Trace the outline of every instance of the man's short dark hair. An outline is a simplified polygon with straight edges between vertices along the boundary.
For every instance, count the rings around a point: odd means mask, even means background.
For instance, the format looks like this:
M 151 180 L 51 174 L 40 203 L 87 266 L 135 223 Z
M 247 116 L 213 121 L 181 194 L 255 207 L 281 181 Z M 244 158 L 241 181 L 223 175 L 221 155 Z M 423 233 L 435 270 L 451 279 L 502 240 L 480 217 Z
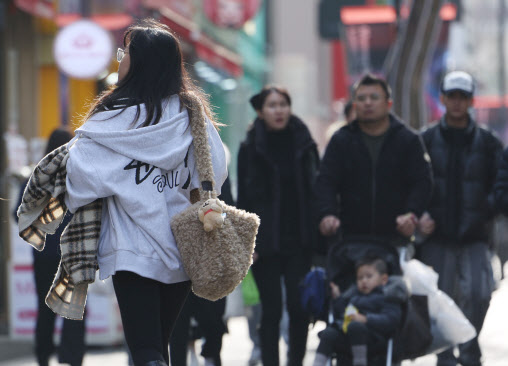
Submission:
M 377 85 L 381 86 L 384 91 L 387 98 L 387 99 L 391 99 L 391 89 L 387 82 L 382 78 L 377 76 L 370 73 L 369 73 L 367 74 L 366 74 L 354 84 L 353 89 L 353 96 L 356 96 L 357 90 L 358 90 L 360 86 L 373 85 Z
M 377 271 L 382 275 L 384 274 L 388 274 L 388 266 L 386 262 L 386 261 L 379 257 L 375 256 L 366 256 L 357 261 L 355 267 L 356 271 L 362 266 L 367 265 L 374 266 Z

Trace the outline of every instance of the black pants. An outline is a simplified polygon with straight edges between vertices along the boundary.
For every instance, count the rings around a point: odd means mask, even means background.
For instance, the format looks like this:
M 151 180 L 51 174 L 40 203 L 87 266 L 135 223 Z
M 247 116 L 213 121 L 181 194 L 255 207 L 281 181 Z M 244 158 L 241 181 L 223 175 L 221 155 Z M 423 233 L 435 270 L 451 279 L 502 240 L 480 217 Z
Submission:
M 286 301 L 289 318 L 289 341 L 288 366 L 301 366 L 305 355 L 309 322 L 309 315 L 301 308 L 299 284 L 310 268 L 310 257 L 302 254 L 290 256 L 261 256 L 252 267 L 253 272 L 259 292 L 262 309 L 261 325 L 259 331 L 263 366 L 279 366 L 279 326 L 282 315 L 282 299 L 281 276 L 283 276 L 286 289 Z
M 34 253 L 34 273 L 38 304 L 38 312 L 35 333 L 35 351 L 37 360 L 40 365 L 47 365 L 49 357 L 55 350 L 55 346 L 53 342 L 53 335 L 56 315 L 45 303 L 45 299 L 50 288 L 58 268 L 59 258 L 52 258 Z M 85 317 L 81 320 L 76 320 L 64 319 L 62 332 L 60 340 L 60 344 L 57 351 L 58 359 L 60 363 L 67 363 L 73 366 L 81 366 L 85 351 Z
M 369 364 L 374 364 L 380 356 L 386 358 L 387 342 L 389 341 L 380 335 L 370 331 L 365 324 L 358 322 L 351 322 L 346 333 L 334 326 L 329 326 L 319 333 L 320 342 L 316 352 L 330 357 L 335 353 L 343 360 L 349 361 L 352 356 L 352 346 L 361 345 L 366 345 L 368 350 Z
M 190 289 L 190 281 L 171 284 L 166 284 L 140 276 L 134 273 L 125 271 L 119 271 L 113 277 L 113 283 L 120 310 L 126 341 L 132 356 L 135 366 L 142 366 L 151 361 L 159 360 L 169 364 L 169 339 L 177 318 Z
M 226 302 L 226 298 L 221 299 L 214 302 L 201 298 L 192 293 L 190 293 L 177 320 L 171 337 L 170 346 L 171 366 L 187 366 L 187 347 L 189 339 L 191 316 L 197 321 L 199 329 L 202 333 L 204 337 L 201 355 L 206 358 L 213 358 L 215 366 L 221 366 L 221 360 L 220 356 L 223 334 L 227 331 L 223 318 Z

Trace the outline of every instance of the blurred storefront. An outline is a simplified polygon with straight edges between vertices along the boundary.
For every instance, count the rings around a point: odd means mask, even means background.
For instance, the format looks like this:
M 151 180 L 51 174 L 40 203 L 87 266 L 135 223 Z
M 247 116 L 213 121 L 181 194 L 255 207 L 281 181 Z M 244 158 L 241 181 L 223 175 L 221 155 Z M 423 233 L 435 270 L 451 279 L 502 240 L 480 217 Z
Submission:
M 264 84 L 266 67 L 265 54 L 265 10 L 263 1 L 217 0 L 213 1 L 169 0 L 0 0 L 1 58 L 0 63 L 3 76 L 0 80 L 1 129 L 5 151 L 0 181 L 3 197 L 9 197 L 10 201 L 1 201 L 2 219 L 0 241 L 0 335 L 10 331 L 11 336 L 30 337 L 34 318 L 34 298 L 31 269 L 31 253 L 27 244 L 19 242 L 12 215 L 20 184 L 30 171 L 26 167 L 39 161 L 47 138 L 55 127 L 66 126 L 73 131 L 80 123 L 89 103 L 108 85 L 115 82 L 115 73 L 118 63 L 113 59 L 117 47 L 121 47 L 124 29 L 137 19 L 149 16 L 158 19 L 175 31 L 182 42 L 189 73 L 211 97 L 219 122 L 226 124 L 221 130 L 222 138 L 231 150 L 234 159 L 240 140 L 244 137 L 247 124 L 253 119 L 253 112 L 245 112 L 249 97 Z M 110 33 L 113 41 L 109 66 L 98 77 L 81 79 L 67 75 L 60 70 L 54 58 L 53 48 L 56 35 L 61 28 L 84 18 L 92 20 Z M 103 335 L 110 327 L 117 327 L 114 313 L 107 325 L 104 320 Z M 233 158 L 230 170 L 234 178 L 237 163 Z M 14 323 L 24 325 L 19 334 L 15 334 Z M 29 308 L 18 307 L 22 301 Z M 107 306 L 109 300 L 103 300 L 103 306 Z M 27 292 L 31 300 L 25 301 Z M 94 339 L 101 339 L 97 332 Z M 114 335 L 109 334 L 110 339 L 116 339 Z
M 143 0 L 144 5 L 154 11 L 153 16 L 166 24 L 178 34 L 182 42 L 189 73 L 211 98 L 218 121 L 224 124 L 219 133 L 231 152 L 231 161 L 229 166 L 230 176 L 234 182 L 236 175 L 236 157 L 240 141 L 244 138 L 247 124 L 253 119 L 254 113 L 246 108 L 250 96 L 260 89 L 266 79 L 265 40 L 265 4 L 259 0 L 210 0 L 204 1 L 182 0 Z

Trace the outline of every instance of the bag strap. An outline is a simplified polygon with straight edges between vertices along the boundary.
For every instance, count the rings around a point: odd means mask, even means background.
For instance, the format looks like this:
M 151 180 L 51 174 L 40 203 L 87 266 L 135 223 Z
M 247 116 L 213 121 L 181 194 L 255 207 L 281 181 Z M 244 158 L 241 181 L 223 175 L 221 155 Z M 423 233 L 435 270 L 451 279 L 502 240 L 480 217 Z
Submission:
M 194 156 L 201 185 L 200 193 L 201 199 L 213 198 L 217 198 L 217 194 L 215 190 L 215 185 L 211 154 L 211 150 L 208 139 L 207 124 L 206 116 L 203 105 L 197 96 L 191 93 L 187 93 L 183 95 L 186 100 L 186 105 L 189 116 L 190 125 L 194 148 Z

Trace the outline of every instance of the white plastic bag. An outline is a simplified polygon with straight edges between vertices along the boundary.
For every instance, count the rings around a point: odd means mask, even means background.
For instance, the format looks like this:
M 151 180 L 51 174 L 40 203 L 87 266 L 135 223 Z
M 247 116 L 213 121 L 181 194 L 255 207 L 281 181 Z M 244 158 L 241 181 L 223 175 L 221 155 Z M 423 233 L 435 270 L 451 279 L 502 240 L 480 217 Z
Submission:
M 417 260 L 413 259 L 407 261 L 401 261 L 401 267 L 405 280 L 409 282 L 411 293 L 417 295 L 428 295 L 433 292 L 438 291 L 438 280 L 439 276 L 432 268 Z
M 408 261 L 401 261 L 401 268 L 405 279 L 409 282 L 412 294 L 421 295 L 426 295 L 428 298 L 429 312 L 431 324 L 431 332 L 434 340 L 426 353 L 438 353 L 446 349 L 473 339 L 476 335 L 476 331 L 453 300 L 446 294 L 438 288 L 437 284 L 439 275 L 430 267 L 417 260 L 413 259 Z
M 429 311 L 431 322 L 431 332 L 433 336 L 433 340 L 428 353 L 438 353 L 448 348 L 468 341 L 472 339 L 476 336 L 476 331 L 472 325 L 463 314 L 461 310 L 449 296 L 440 289 L 429 298 Z

